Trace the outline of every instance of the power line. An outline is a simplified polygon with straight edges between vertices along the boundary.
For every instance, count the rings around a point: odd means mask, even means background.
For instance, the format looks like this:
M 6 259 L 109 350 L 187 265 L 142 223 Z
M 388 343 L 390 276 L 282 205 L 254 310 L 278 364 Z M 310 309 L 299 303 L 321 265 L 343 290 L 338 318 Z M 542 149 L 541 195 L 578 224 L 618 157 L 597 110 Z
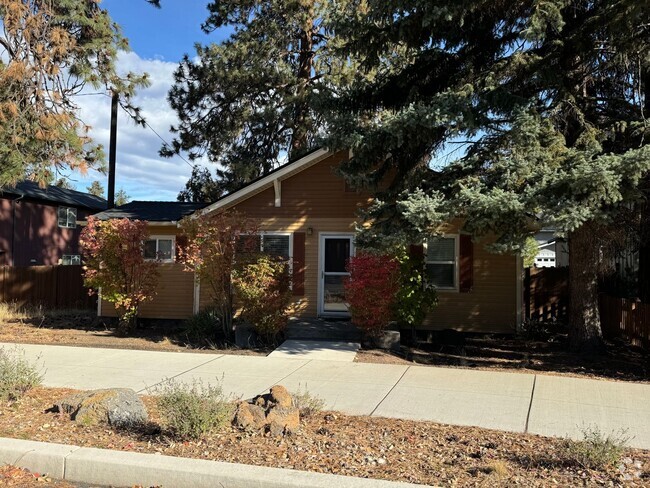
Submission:
M 143 118 L 142 120 L 145 126 L 149 128 L 163 143 L 167 147 L 172 147 L 150 124 Z M 196 165 L 192 164 L 183 157 L 179 152 L 175 154 L 189 166 L 194 169 Z M 129 112 L 121 105 L 119 106 L 130 116 Z

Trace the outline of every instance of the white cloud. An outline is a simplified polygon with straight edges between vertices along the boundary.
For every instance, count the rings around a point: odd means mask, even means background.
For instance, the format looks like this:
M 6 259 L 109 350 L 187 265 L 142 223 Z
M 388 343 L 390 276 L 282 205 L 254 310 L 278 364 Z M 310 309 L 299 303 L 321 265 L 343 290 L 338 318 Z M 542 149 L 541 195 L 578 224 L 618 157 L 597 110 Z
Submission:
M 163 158 L 158 155 L 162 142 L 151 129 L 135 125 L 123 110 L 119 108 L 118 125 L 116 175 L 116 190 L 122 187 L 133 200 L 175 200 L 178 193 L 184 186 L 191 173 L 191 167 L 179 157 Z M 147 72 L 150 76 L 151 86 L 140 90 L 132 102 L 142 109 L 142 114 L 150 126 L 169 143 L 174 137 L 169 131 L 170 126 L 176 124 L 178 118 L 165 99 L 173 81 L 173 73 L 177 66 L 176 62 L 168 62 L 158 59 L 142 59 L 135 53 L 120 53 L 117 64 L 120 72 Z M 96 142 L 102 144 L 108 157 L 110 125 L 110 97 L 101 95 L 78 97 L 76 101 L 80 107 L 80 118 L 92 128 L 90 134 Z M 107 188 L 107 176 L 91 170 L 87 175 L 73 174 L 70 178 L 79 190 L 85 191 L 92 181 L 99 180 Z M 205 164 L 212 167 L 207 161 L 197 161 L 198 164 Z M 87 93 L 95 93 L 96 89 L 88 88 Z

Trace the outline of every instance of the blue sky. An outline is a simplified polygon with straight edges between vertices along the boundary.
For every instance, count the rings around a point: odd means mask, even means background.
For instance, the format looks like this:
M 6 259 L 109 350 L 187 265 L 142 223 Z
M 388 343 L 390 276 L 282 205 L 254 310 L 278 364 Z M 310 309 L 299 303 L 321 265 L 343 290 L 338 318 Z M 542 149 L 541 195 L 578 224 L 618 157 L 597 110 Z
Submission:
M 184 54 L 195 55 L 194 45 L 197 41 L 201 43 L 218 42 L 228 36 L 228 31 L 223 29 L 209 35 L 202 32 L 200 26 L 207 16 L 206 0 L 162 0 L 162 9 L 156 9 L 144 0 L 103 0 L 101 5 L 122 28 L 124 34 L 129 40 L 132 52 L 121 54 L 118 60 L 118 70 L 122 72 L 132 71 L 149 73 L 152 83 L 151 87 L 140 90 L 135 99 L 135 104 L 141 107 L 147 122 L 168 142 L 173 138 L 168 128 L 176 122 L 176 116 L 166 100 L 167 93 L 172 84 L 174 71 Z M 168 159 L 160 158 L 157 153 L 162 143 L 152 130 L 136 126 L 120 111 L 118 126 L 116 188 L 123 188 L 133 200 L 174 200 L 191 173 L 191 166 L 178 157 Z M 81 119 L 91 127 L 91 136 L 108 150 L 110 114 L 110 99 L 105 95 L 78 97 Z M 85 191 L 92 181 L 99 180 L 106 188 L 107 176 L 91 170 L 87 175 L 73 174 L 68 177 L 78 190 Z M 198 163 L 215 169 L 208 161 L 203 160 Z

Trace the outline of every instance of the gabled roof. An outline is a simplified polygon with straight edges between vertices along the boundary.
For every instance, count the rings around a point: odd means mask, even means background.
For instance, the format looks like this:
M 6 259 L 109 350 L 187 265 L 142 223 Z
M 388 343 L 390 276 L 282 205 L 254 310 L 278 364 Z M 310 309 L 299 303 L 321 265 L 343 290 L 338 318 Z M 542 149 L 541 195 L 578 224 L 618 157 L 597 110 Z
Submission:
M 37 200 L 45 201 L 75 207 L 82 207 L 94 210 L 103 210 L 107 208 L 107 201 L 103 198 L 92 195 L 91 194 L 50 185 L 42 189 L 36 182 L 28 181 L 23 181 L 10 188 L 5 188 L 0 191 L 0 196 L 10 195 Z
M 307 154 L 296 160 L 291 161 L 256 179 L 251 181 L 241 188 L 220 198 L 213 203 L 201 210 L 200 214 L 205 214 L 217 210 L 226 208 L 267 188 L 272 187 L 275 181 L 280 181 L 289 176 L 304 170 L 321 161 L 331 154 L 327 149 L 321 148 L 316 148 Z
M 184 217 L 190 215 L 198 210 L 205 207 L 208 203 L 169 202 L 171 201 L 133 201 L 124 205 L 98 213 L 94 217 L 103 220 L 126 218 L 133 220 L 142 220 L 150 222 L 178 222 Z

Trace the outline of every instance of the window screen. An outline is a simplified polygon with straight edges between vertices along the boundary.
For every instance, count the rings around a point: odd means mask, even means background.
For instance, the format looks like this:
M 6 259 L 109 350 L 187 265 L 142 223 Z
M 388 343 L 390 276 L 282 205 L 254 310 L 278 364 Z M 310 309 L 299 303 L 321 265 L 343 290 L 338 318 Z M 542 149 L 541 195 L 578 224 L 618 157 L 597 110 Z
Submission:
M 289 241 L 290 237 L 289 235 L 281 235 L 265 234 L 262 239 L 262 251 L 267 254 L 272 256 L 286 258 L 290 258 L 290 245 Z
M 58 215 L 57 213 L 58 221 L 58 226 L 61 227 L 72 228 L 76 228 L 77 212 L 77 208 L 63 207 L 58 207 Z
M 454 238 L 439 238 L 430 240 L 427 243 L 426 265 L 428 278 L 431 283 L 440 288 L 455 288 L 456 284 L 456 268 L 457 264 L 456 249 L 456 242 Z

